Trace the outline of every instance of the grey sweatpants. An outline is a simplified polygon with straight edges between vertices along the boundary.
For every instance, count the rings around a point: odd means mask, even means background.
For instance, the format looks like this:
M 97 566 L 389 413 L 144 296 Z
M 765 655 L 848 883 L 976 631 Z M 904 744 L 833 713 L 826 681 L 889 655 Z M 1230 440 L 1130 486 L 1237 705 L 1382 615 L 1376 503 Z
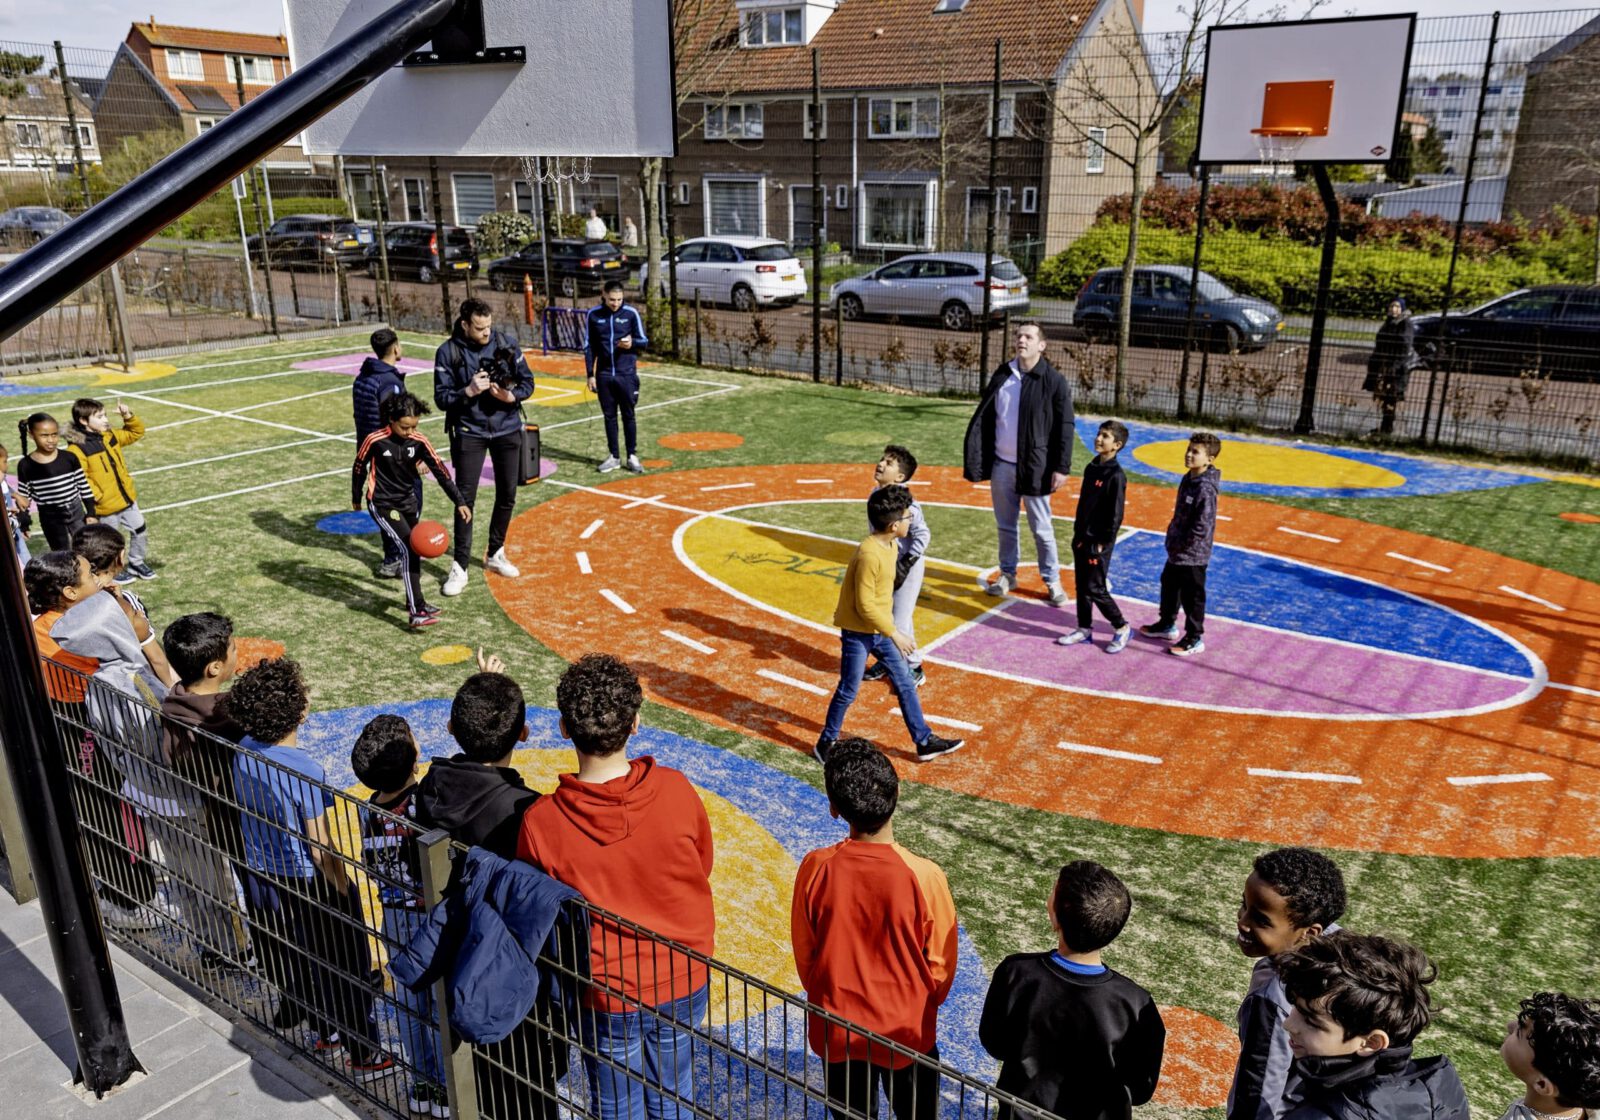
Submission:
M 915 638 L 915 632 L 913 624 L 914 611 L 924 579 L 926 564 L 926 557 L 919 557 L 911 567 L 903 583 L 894 591 L 892 612 L 896 629 Z M 907 657 L 908 664 L 914 668 L 921 664 L 922 656 L 920 646 Z
M 136 502 L 116 513 L 98 516 L 100 523 L 114 526 L 126 532 L 129 536 L 128 553 L 128 564 L 144 564 L 148 549 L 148 537 L 146 520 Z

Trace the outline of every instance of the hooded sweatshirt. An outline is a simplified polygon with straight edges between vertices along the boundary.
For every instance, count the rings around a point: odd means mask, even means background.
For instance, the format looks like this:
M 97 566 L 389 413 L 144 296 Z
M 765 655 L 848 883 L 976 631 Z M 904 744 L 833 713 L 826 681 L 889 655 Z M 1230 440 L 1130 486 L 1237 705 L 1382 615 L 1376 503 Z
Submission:
M 455 840 L 469 846 L 479 846 L 507 860 L 516 858 L 519 832 L 525 812 L 541 795 L 527 788 L 520 774 L 515 769 L 486 766 L 460 754 L 448 759 L 434 759 L 419 784 L 415 800 L 415 817 L 423 831 L 441 827 Z
M 516 855 L 580 892 L 590 903 L 706 955 L 714 953 L 715 916 L 709 878 L 713 865 L 713 841 L 706 809 L 685 775 L 646 756 L 631 760 L 627 774 L 604 783 L 582 782 L 573 774 L 563 774 L 556 790 L 533 805 L 524 818 Z M 597 919 L 591 933 L 591 974 L 596 984 L 585 997 L 587 1005 L 613 1012 L 630 1010 L 618 992 L 653 1008 L 688 996 L 708 983 L 706 968 L 632 931 Z
M 1215 466 L 1210 466 L 1198 476 L 1186 472 L 1180 482 L 1175 501 L 1175 510 L 1166 532 L 1165 541 L 1169 564 L 1206 566 L 1211 557 L 1216 520 L 1217 504 L 1221 473 Z
M 244 731 L 226 713 L 224 693 L 191 693 L 181 683 L 173 686 L 161 704 L 162 725 L 161 748 L 163 762 L 182 778 L 198 788 L 195 792 L 202 806 L 211 841 L 237 862 L 245 860 L 242 836 L 232 782 L 233 761 L 236 751 L 214 740 L 212 736 L 236 745 L 244 736 Z

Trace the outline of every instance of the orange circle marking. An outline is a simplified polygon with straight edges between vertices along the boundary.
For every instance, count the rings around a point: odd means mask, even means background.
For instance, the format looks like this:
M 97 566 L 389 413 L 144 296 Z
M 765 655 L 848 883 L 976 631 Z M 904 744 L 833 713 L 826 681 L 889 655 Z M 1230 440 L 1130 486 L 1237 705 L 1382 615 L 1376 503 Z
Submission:
M 240 636 L 236 638 L 238 661 L 237 671 L 242 673 L 264 661 L 277 659 L 285 656 L 286 648 L 282 642 L 264 638 Z
M 649 469 L 657 470 L 667 468 L 672 465 L 672 459 L 647 459 L 641 460 L 643 466 Z
M 993 800 L 1158 831 L 1271 843 L 1292 835 L 1337 848 L 1460 857 L 1600 856 L 1600 830 L 1573 826 L 1600 797 L 1600 769 L 1586 756 L 1600 717 L 1600 695 L 1529 682 L 1528 698 L 1477 714 L 1345 721 L 1314 715 L 1254 714 L 1047 687 L 939 660 L 935 650 L 921 697 L 927 714 L 975 726 L 965 750 L 924 766 L 914 763 L 891 689 L 867 684 L 850 714 L 849 732 L 881 743 L 906 778 Z M 829 541 L 813 555 L 784 542 L 810 578 L 803 605 L 737 594 L 686 564 L 677 549 L 688 522 L 741 528 L 736 522 L 701 516 L 752 504 L 817 500 L 818 487 L 796 484 L 793 465 L 677 471 L 563 496 L 527 510 L 513 522 L 507 549 L 527 569 L 566 573 L 577 550 L 588 550 L 596 578 L 489 582 L 511 618 L 565 659 L 601 648 L 631 661 L 650 697 L 714 724 L 811 752 L 838 670 L 838 635 L 808 617 L 828 618 L 842 568 Z M 1225 494 L 1218 541 L 1386 585 L 1470 616 L 1525 646 L 1559 684 L 1594 682 L 1593 646 L 1571 636 L 1600 625 L 1600 585 L 1488 552 L 1382 526 Z M 923 467 L 919 501 L 989 513 L 988 499 L 950 467 Z M 1129 485 L 1125 526 L 1160 533 L 1171 516 L 1172 489 Z M 860 465 L 813 465 L 805 473 L 843 478 Z M 1497 589 L 1512 587 L 1566 607 L 1564 614 Z M 1431 558 L 1449 572 L 1415 568 L 1393 555 Z M 936 587 L 959 610 L 967 589 Z M 1061 655 L 1045 635 L 1040 638 L 1040 660 Z M 578 539 L 598 519 L 606 524 L 599 538 Z M 1235 646 L 1237 671 L 1248 677 L 1249 658 Z M 1226 660 L 1229 645 L 1220 642 L 1203 657 Z M 656 495 L 660 500 L 623 509 L 629 500 Z M 1091 754 L 1060 748 L 1062 743 L 1093 746 Z M 1321 780 L 1317 775 L 1355 776 L 1359 782 Z M 1321 538 L 1279 532 L 1284 525 Z
M 745 439 L 736 433 L 712 431 L 674 433 L 659 437 L 657 441 L 660 446 L 673 450 L 696 451 L 712 451 L 733 449 L 743 445 Z
M 1583 512 L 1564 512 L 1558 515 L 1563 520 L 1583 524 L 1600 524 L 1600 515 Z
M 1160 1078 L 1152 1103 L 1175 1108 L 1199 1109 L 1225 1106 L 1240 1046 L 1237 1034 L 1218 1020 L 1188 1008 L 1163 1006 L 1159 1010 L 1168 1032 L 1162 1061 Z

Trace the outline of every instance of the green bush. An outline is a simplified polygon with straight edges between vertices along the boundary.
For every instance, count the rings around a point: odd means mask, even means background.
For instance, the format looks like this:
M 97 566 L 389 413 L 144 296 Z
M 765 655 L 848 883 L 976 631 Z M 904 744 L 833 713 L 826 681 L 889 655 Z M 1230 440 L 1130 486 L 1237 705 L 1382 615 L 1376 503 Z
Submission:
M 239 237 L 238 218 L 230 185 L 202 201 L 163 231 L 163 235 L 188 240 L 234 242 Z M 272 210 L 276 218 L 297 214 L 321 214 L 348 215 L 348 209 L 340 198 L 316 197 L 274 196 Z M 242 203 L 247 234 L 257 233 L 253 202 L 248 198 Z M 267 220 L 267 209 L 264 198 L 262 202 L 262 219 Z
M 513 252 L 537 238 L 539 229 L 533 219 L 519 212 L 496 212 L 483 215 L 477 220 L 476 235 L 480 252 L 488 256 L 498 257 Z
M 1415 311 L 1426 312 L 1442 305 L 1449 264 L 1448 247 L 1432 252 L 1391 244 L 1339 245 L 1331 288 L 1331 305 L 1338 314 L 1381 317 L 1389 298 L 1402 294 Z M 1285 313 L 1308 313 L 1312 311 L 1321 253 L 1319 247 L 1281 237 L 1268 237 L 1236 230 L 1215 230 L 1207 233 L 1201 267 L 1239 292 L 1270 301 Z M 1099 268 L 1120 266 L 1126 250 L 1127 226 L 1102 220 L 1067 249 L 1041 263 L 1034 288 L 1038 295 L 1072 298 Z M 1469 306 L 1523 286 L 1561 281 L 1567 277 L 1550 266 L 1548 253 L 1503 253 L 1481 260 L 1459 261 L 1452 302 L 1455 307 Z M 1193 250 L 1192 233 L 1147 225 L 1141 229 L 1139 264 L 1190 264 Z M 1572 257 L 1582 256 L 1574 246 Z

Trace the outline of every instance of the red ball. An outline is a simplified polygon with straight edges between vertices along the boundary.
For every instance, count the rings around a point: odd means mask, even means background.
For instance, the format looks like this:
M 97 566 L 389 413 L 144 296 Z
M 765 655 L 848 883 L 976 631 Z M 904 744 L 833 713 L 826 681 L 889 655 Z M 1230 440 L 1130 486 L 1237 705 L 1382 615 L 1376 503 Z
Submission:
M 444 526 L 438 522 L 430 520 L 424 520 L 417 523 L 410 535 L 410 548 L 421 557 L 432 559 L 443 555 L 449 546 L 449 536 Z

